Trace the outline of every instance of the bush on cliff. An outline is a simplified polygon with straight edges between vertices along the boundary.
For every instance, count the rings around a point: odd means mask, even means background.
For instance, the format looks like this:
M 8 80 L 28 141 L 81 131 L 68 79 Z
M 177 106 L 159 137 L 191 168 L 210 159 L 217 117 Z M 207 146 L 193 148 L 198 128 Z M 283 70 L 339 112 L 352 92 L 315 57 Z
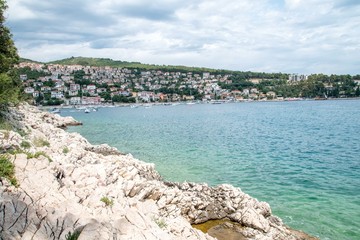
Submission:
M 9 29 L 5 25 L 5 20 L 4 13 L 7 8 L 6 1 L 4 0 L 0 0 L 0 106 L 2 110 L 10 103 L 15 103 L 19 102 L 21 90 L 20 92 L 21 84 L 19 78 L 15 72 L 13 66 L 19 61 L 19 57 L 15 46 Z
M 14 165 L 9 159 L 6 155 L 0 155 L 0 178 L 5 178 L 9 180 L 12 185 L 17 186 L 17 181 L 14 174 L 15 174 L 15 169 Z

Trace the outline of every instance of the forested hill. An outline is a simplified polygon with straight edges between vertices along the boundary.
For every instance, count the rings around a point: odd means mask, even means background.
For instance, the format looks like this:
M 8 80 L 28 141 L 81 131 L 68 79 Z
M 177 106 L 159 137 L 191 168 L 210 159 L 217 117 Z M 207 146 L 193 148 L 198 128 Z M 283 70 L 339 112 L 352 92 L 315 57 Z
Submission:
M 201 73 L 208 72 L 214 74 L 231 74 L 240 75 L 242 79 L 258 78 L 265 79 L 288 79 L 289 74 L 283 73 L 268 73 L 262 72 L 240 71 L 236 71 L 220 69 L 215 69 L 200 67 L 194 67 L 170 65 L 165 65 L 145 64 L 138 62 L 131 62 L 125 61 L 115 60 L 108 58 L 100 58 L 78 57 L 72 57 L 64 59 L 44 63 L 47 64 L 75 65 L 90 66 L 96 66 L 103 67 L 107 66 L 112 67 L 117 67 L 134 69 L 149 70 L 154 70 L 184 72 Z M 21 59 L 22 61 L 27 62 L 32 61 L 27 59 Z

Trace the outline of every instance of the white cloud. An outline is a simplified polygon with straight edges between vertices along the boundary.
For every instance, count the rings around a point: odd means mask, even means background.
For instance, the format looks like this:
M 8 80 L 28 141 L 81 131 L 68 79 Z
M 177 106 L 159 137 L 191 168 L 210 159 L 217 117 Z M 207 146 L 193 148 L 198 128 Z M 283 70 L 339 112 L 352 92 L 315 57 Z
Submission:
M 150 2 L 142 0 L 89 0 L 85 2 L 80 0 L 47 2 L 36 0 L 13 0 L 9 2 L 8 23 L 14 35 L 15 41 L 22 56 L 44 61 L 73 56 L 109 57 L 115 59 L 148 63 L 196 66 L 228 69 L 276 72 L 297 72 L 312 73 L 316 72 L 357 74 L 360 61 L 357 56 L 359 52 L 360 18 L 360 4 L 355 0 L 288 0 L 284 2 L 277 0 L 240 1 L 226 0 L 203 0 L 199 1 L 179 0 L 155 0 Z

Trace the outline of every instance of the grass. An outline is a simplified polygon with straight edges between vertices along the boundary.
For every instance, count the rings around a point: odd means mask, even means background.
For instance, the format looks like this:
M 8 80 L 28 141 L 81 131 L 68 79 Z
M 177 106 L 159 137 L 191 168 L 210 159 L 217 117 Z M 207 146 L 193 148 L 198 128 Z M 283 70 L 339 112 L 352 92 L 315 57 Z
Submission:
M 50 143 L 46 140 L 42 138 L 35 138 L 34 141 L 33 141 L 36 147 L 42 147 L 46 146 L 49 147 L 50 145 Z
M 4 133 L 4 138 L 7 139 L 9 138 L 10 132 L 10 131 L 14 129 L 13 128 L 11 124 L 0 116 L 0 130 L 2 130 L 3 135 Z
M 81 233 L 80 231 L 74 231 L 73 233 L 69 232 L 69 233 L 65 235 L 65 239 L 68 240 L 77 240 L 79 237 Z
M 20 145 L 22 148 L 29 149 L 31 146 L 31 144 L 27 141 L 22 141 Z
M 49 160 L 49 162 L 53 162 L 53 161 L 45 152 L 39 151 L 41 152 L 37 152 L 33 154 L 31 153 L 26 153 L 27 157 L 27 159 L 33 158 L 37 158 L 41 156 L 43 156 Z
M 70 150 L 66 147 L 64 147 L 62 152 L 64 153 L 62 154 L 66 154 L 69 153 Z
M 167 224 L 164 219 L 161 218 L 157 219 L 153 218 L 155 219 L 153 219 L 156 224 L 161 228 L 162 228 L 162 229 L 167 227 Z
M 113 206 L 114 203 L 112 199 L 109 199 L 109 198 L 105 196 L 106 197 L 103 197 L 99 200 L 102 201 L 104 203 L 105 203 L 106 206 Z
M 0 117 L 0 130 L 10 131 L 14 128 L 13 127 L 10 122 L 6 121 L 4 118 Z
M 27 132 L 24 130 L 20 129 L 16 129 L 16 131 L 19 135 L 23 137 L 27 136 Z
M 16 181 L 15 174 L 15 167 L 14 165 L 9 159 L 6 155 L 0 155 L 0 178 L 5 178 L 9 180 L 12 185 L 17 186 L 18 186 L 17 179 Z

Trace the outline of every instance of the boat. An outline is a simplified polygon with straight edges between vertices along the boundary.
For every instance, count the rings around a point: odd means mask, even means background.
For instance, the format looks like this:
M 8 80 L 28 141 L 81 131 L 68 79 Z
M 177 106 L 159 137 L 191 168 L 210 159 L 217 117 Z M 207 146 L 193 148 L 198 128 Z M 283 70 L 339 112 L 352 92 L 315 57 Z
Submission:
M 90 113 L 90 109 L 88 108 L 87 108 L 83 111 L 86 113 Z
M 212 99 L 211 104 L 220 104 L 225 103 L 225 101 L 217 100 L 213 100 Z
M 56 108 L 53 108 L 53 110 L 52 108 L 50 112 L 55 114 L 60 113 L 60 109 Z

